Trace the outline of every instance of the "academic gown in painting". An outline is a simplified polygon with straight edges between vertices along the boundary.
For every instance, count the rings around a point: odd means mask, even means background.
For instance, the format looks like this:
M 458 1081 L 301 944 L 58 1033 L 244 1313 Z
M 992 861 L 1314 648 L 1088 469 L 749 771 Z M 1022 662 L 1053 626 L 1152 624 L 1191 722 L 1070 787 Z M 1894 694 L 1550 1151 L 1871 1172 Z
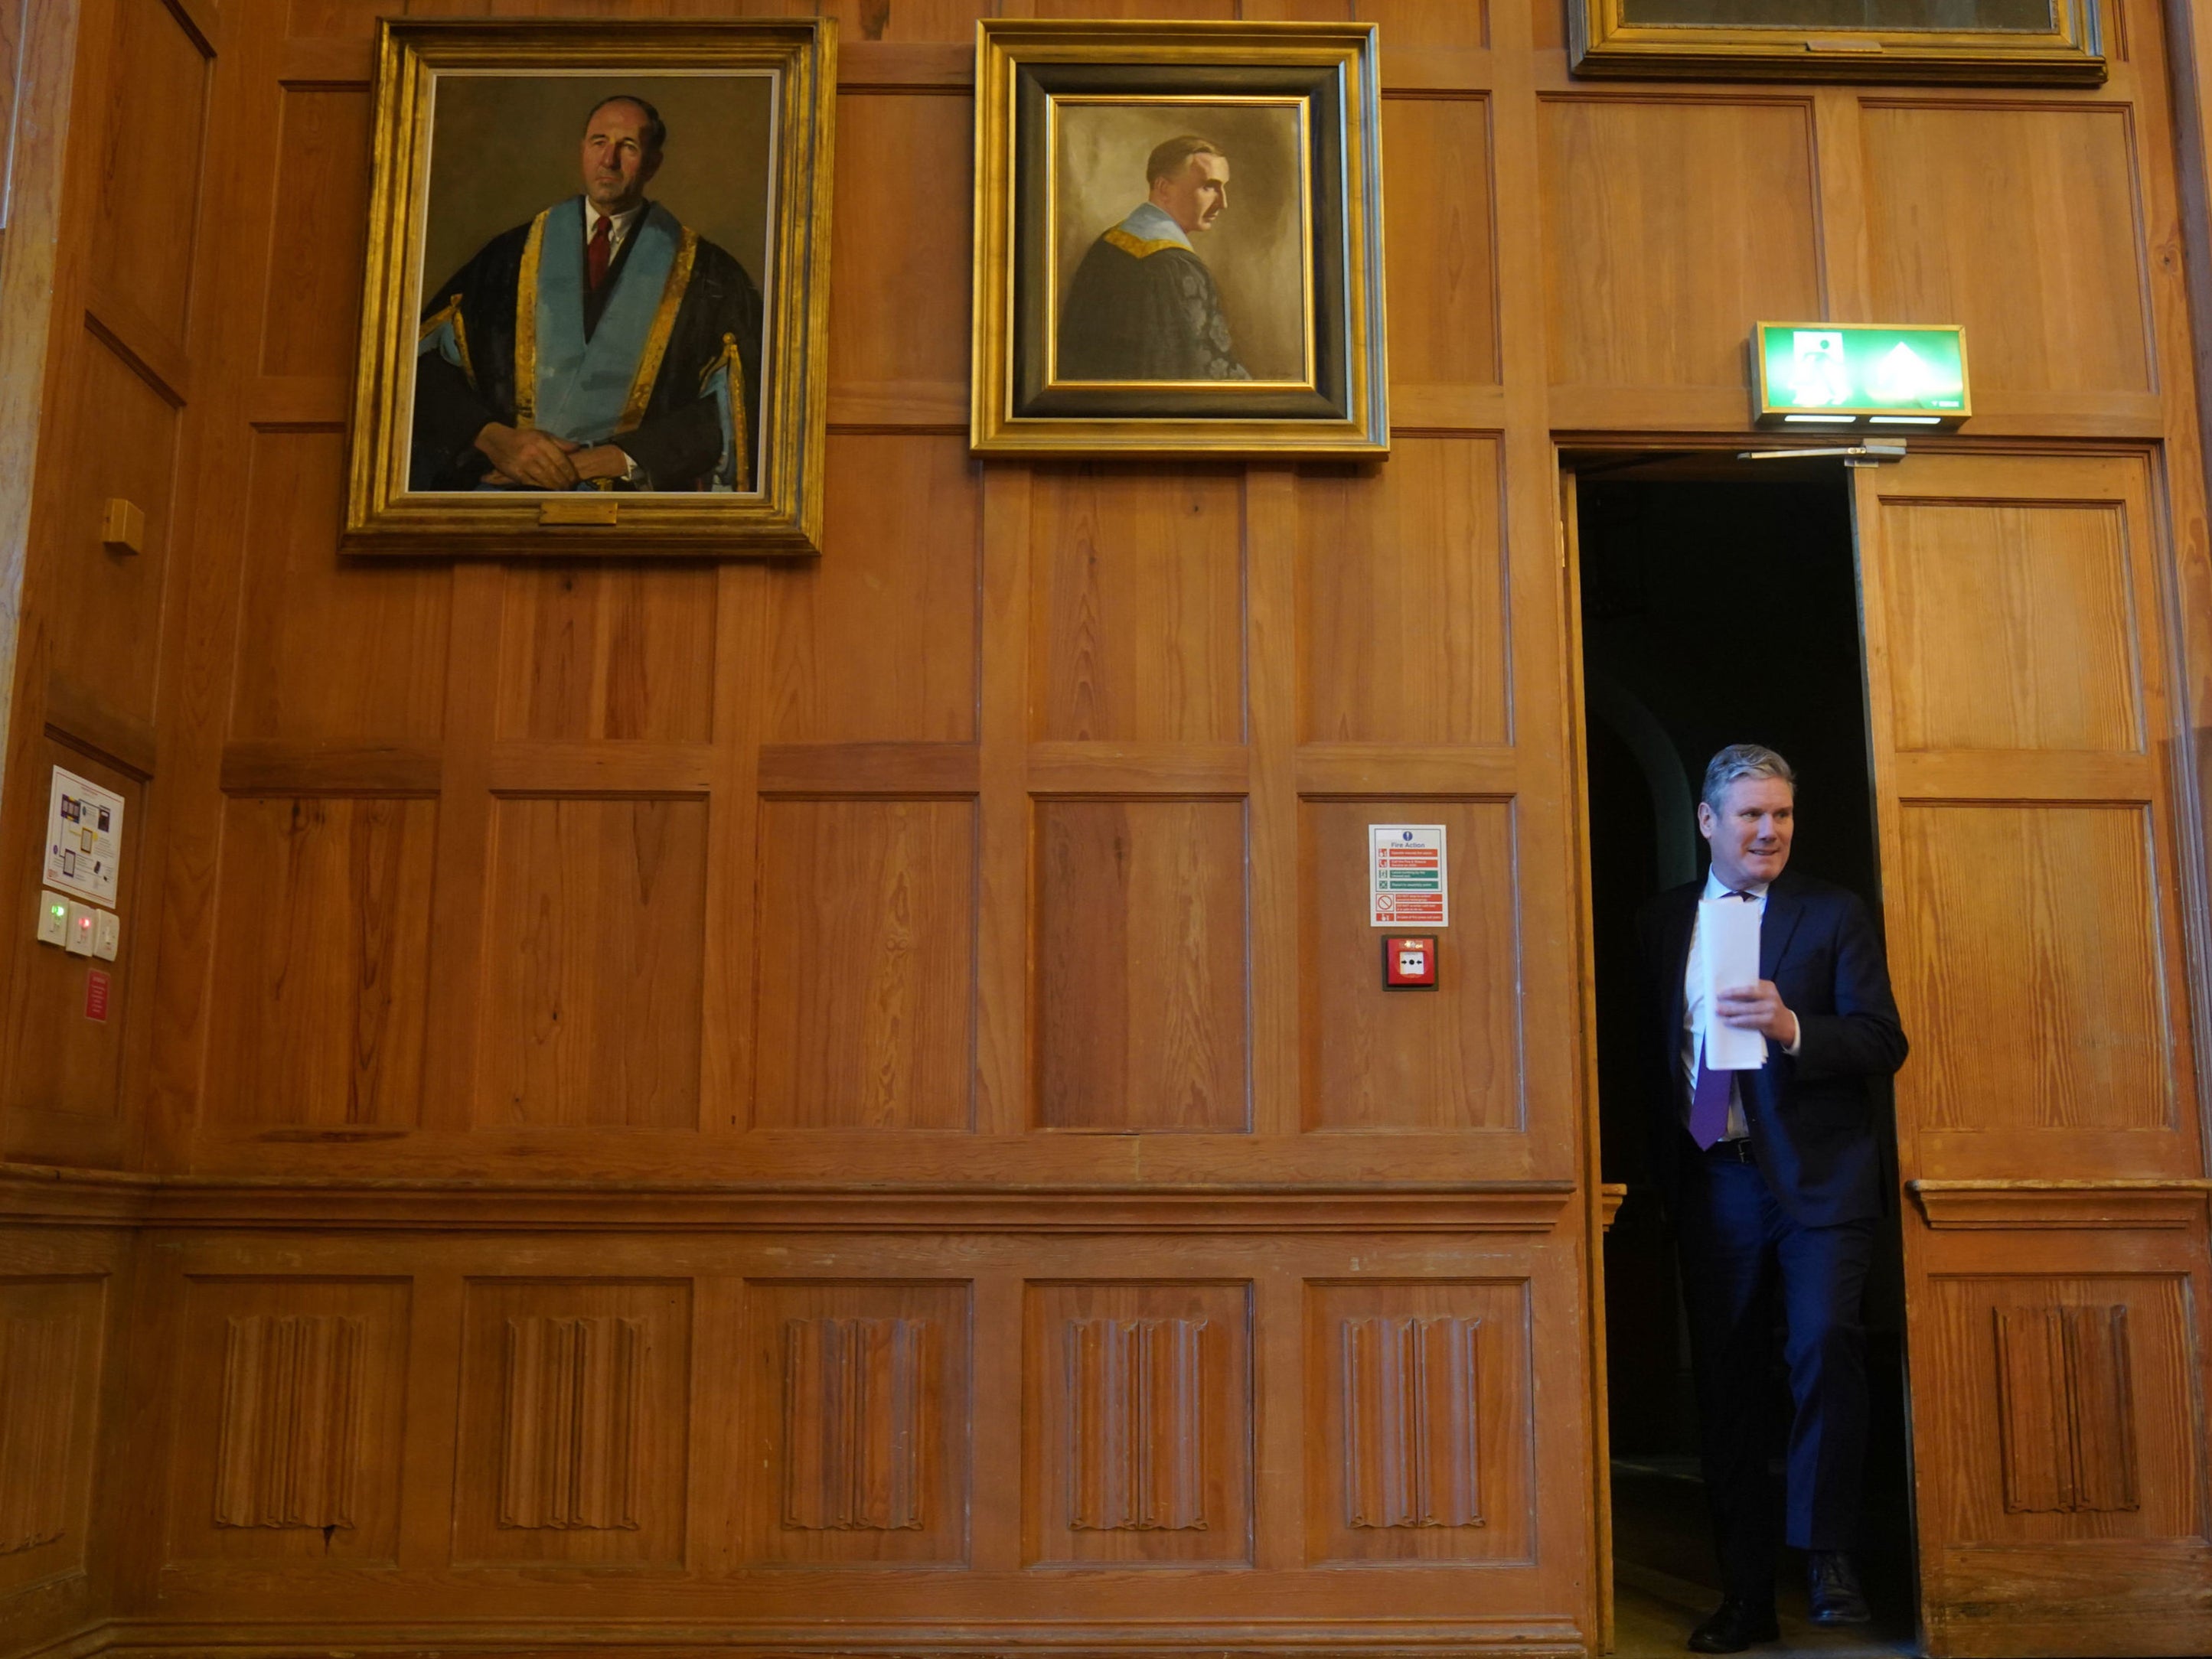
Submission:
M 1251 378 L 1234 352 L 1232 337 L 1210 271 L 1170 216 L 1148 202 L 1097 240 L 1079 265 L 1063 306 L 1057 345 L 1057 377 L 1065 380 L 1241 380 Z
M 426 293 L 418 353 L 409 487 L 418 491 L 481 489 L 492 464 L 473 442 L 487 422 L 535 428 L 585 445 L 616 438 L 655 490 L 752 489 L 752 434 L 757 434 L 763 305 L 757 287 L 734 258 L 652 204 L 620 247 L 596 294 L 584 279 L 583 208 L 580 195 L 492 240 L 448 280 Z M 526 373 L 518 374 L 518 345 L 527 348 Z

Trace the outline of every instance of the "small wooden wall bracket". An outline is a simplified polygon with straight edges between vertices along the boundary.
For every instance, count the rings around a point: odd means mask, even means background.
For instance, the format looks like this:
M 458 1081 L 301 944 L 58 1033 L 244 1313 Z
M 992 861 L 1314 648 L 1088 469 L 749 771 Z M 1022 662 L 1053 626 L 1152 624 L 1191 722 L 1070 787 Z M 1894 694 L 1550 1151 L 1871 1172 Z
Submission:
M 538 520 L 540 526 L 613 527 L 617 523 L 618 503 L 613 497 L 599 495 L 586 495 L 547 501 L 540 505 Z
M 125 498 L 108 498 L 103 504 L 100 520 L 100 536 L 103 547 L 108 553 L 118 555 L 137 555 L 143 550 L 146 517 L 140 507 Z

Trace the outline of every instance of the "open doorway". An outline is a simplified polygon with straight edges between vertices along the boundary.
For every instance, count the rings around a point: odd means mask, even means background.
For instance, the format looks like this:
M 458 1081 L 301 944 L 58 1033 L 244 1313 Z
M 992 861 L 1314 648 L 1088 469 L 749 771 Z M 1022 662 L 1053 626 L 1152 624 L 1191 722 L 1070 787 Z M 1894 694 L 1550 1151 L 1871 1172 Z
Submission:
M 1799 774 L 1798 826 L 1790 867 L 1850 888 L 1879 914 L 1880 885 L 1848 473 L 1837 463 L 1592 458 L 1576 476 L 1602 1179 L 1628 1183 L 1630 1195 L 1606 1242 L 1604 1264 L 1618 1650 L 1679 1653 L 1685 1632 L 1714 1607 L 1721 1588 L 1699 1468 L 1690 1359 L 1673 1237 L 1644 1165 L 1644 1071 L 1636 915 L 1648 900 L 1705 872 L 1693 813 L 1705 761 L 1726 743 L 1758 742 L 1787 756 Z M 1893 1212 L 1879 1226 L 1865 1308 L 1871 1422 L 1860 1562 L 1875 1625 L 1822 1632 L 1807 1623 L 1802 1557 L 1785 1550 L 1778 1589 L 1785 1650 L 1909 1653 L 1915 1626 L 1903 1366 L 1904 1334 L 1899 1219 Z M 1886 1191 L 1894 1193 L 1894 1138 L 1886 1085 L 1875 1092 Z M 1787 1383 L 1777 1370 L 1775 1425 L 1787 1428 Z

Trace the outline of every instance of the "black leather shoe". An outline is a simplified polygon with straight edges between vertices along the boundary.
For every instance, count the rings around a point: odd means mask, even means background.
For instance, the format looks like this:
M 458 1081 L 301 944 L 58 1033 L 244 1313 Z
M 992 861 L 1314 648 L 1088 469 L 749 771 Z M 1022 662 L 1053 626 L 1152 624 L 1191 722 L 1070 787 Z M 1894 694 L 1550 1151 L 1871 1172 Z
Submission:
M 1686 1644 L 1693 1652 L 1713 1654 L 1739 1653 L 1753 1644 L 1778 1640 L 1779 1630 L 1773 1605 L 1730 1596 L 1723 1600 L 1716 1612 L 1692 1630 Z
M 1810 1617 L 1814 1626 L 1829 1626 L 1861 1625 L 1871 1622 L 1871 1614 L 1850 1556 L 1842 1551 L 1816 1551 L 1808 1553 L 1808 1566 Z

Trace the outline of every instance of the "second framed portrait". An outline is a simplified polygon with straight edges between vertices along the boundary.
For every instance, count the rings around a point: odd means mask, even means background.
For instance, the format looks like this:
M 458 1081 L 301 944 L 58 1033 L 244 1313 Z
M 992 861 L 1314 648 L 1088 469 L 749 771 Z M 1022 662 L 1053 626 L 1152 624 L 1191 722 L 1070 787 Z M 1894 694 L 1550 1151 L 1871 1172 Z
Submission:
M 377 155 L 348 502 L 347 546 L 355 552 L 675 552 L 708 555 L 813 552 L 820 542 L 835 24 L 824 20 L 708 22 L 427 19 L 380 24 Z
M 978 25 L 975 295 L 971 440 L 978 452 L 1381 455 L 1388 451 L 1376 34 L 1371 25 L 993 21 Z

